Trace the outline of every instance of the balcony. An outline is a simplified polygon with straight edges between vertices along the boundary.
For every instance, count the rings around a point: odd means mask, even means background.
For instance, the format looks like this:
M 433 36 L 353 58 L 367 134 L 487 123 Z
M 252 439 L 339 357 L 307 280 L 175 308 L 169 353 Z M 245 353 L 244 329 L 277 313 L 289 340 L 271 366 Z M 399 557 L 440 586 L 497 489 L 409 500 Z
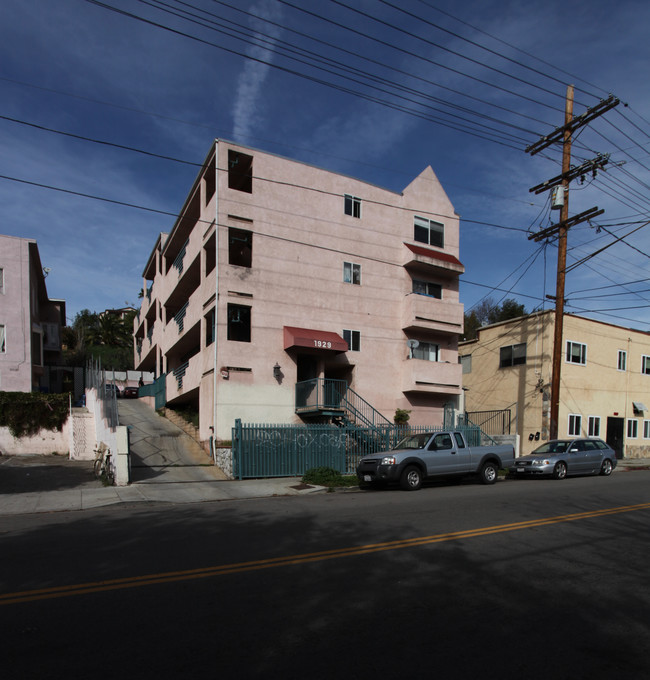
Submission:
M 200 384 L 203 372 L 203 362 L 200 354 L 196 354 L 187 361 L 169 371 L 166 380 L 166 393 L 167 401 L 171 402 L 190 391 L 197 389 Z
M 402 372 L 402 392 L 407 393 L 437 394 L 460 395 L 462 386 L 462 367 L 459 363 L 437 362 L 415 359 L 408 359 L 403 361 Z
M 431 297 L 412 293 L 406 296 L 403 303 L 401 325 L 403 331 L 420 331 L 425 330 L 445 333 L 460 334 L 463 330 L 463 306 L 457 302 L 448 302 Z
M 404 265 L 409 271 L 428 274 L 433 273 L 438 277 L 449 278 L 455 279 L 460 275 L 464 273 L 464 267 L 460 261 L 454 256 L 444 251 L 440 251 L 432 248 L 408 243 L 403 243 L 406 247 Z

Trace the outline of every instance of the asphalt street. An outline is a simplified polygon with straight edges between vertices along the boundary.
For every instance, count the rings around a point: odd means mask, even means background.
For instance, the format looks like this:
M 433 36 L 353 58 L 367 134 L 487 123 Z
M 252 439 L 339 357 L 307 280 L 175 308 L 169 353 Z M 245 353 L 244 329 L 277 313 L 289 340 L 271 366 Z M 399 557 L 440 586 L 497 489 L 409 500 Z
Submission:
M 488 487 L 468 481 L 457 486 L 432 483 L 415 494 L 396 490 L 327 494 L 168 506 L 120 505 L 95 510 L 0 517 L 0 548 L 9 557 L 0 564 L 0 622 L 3 632 L 3 672 L 8 677 L 60 678 L 85 677 L 183 678 L 208 675 L 223 678 L 428 678 L 433 674 L 442 678 L 559 679 L 646 678 L 650 670 L 650 592 L 647 587 L 647 566 L 650 554 L 650 471 L 640 470 L 628 473 L 562 480 L 510 480 Z

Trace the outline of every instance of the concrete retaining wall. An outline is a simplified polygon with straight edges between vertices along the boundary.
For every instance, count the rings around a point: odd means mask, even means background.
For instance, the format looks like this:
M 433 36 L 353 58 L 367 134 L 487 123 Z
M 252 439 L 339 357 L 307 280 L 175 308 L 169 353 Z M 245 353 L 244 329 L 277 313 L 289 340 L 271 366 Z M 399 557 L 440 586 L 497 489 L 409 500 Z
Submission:
M 71 433 L 70 432 L 70 419 L 68 418 L 61 432 L 57 431 L 43 430 L 36 435 L 17 438 L 13 437 L 7 427 L 0 427 L 0 452 L 5 455 L 50 454 L 55 453 L 61 455 L 67 455 L 70 450 Z

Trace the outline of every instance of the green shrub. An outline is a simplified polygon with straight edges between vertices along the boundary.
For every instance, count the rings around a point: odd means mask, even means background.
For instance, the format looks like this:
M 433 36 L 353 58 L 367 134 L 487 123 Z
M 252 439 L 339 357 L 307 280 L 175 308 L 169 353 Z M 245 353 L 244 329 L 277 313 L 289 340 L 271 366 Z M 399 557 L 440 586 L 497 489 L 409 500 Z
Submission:
M 69 415 L 69 394 L 51 394 L 20 392 L 0 392 L 0 426 L 8 427 L 11 434 L 15 437 L 29 436 L 38 433 L 41 429 L 61 431 Z
M 395 410 L 394 419 L 395 424 L 404 425 L 409 422 L 411 410 L 399 409 L 399 408 Z
M 356 476 L 348 475 L 343 475 L 338 471 L 328 467 L 320 467 L 307 470 L 302 479 L 302 483 L 328 487 L 343 487 L 356 486 L 358 483 Z

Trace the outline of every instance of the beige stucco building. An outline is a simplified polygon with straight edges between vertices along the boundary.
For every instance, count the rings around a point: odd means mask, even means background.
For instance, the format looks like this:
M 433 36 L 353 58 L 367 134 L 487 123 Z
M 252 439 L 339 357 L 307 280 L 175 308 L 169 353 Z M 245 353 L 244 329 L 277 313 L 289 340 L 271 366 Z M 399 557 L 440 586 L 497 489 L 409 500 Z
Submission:
M 564 318 L 558 430 L 558 437 L 591 436 L 603 438 L 616 450 L 619 457 L 650 457 L 650 340 L 648 333 L 567 314 Z M 546 311 L 480 328 L 475 340 L 460 343 L 459 353 L 462 366 L 466 410 L 471 413 L 508 409 L 514 414 L 514 427 L 521 438 L 521 454 L 527 454 L 549 436 L 550 401 L 555 313 Z
M 167 404 L 190 403 L 199 408 L 201 439 L 207 439 L 214 429 L 218 439 L 229 439 L 235 418 L 247 423 L 276 423 L 321 422 L 337 416 L 327 389 L 342 385 L 392 422 L 396 408 L 410 410 L 412 424 L 442 424 L 444 405 L 459 407 L 462 374 L 457 351 L 464 311 L 459 301 L 458 276 L 464 271 L 459 259 L 459 218 L 430 166 L 398 193 L 296 161 L 218 140 L 214 143 L 171 232 L 159 235 L 144 270 L 142 306 L 135 321 L 135 368 L 165 375 Z
M 36 240 L 0 235 L 0 391 L 28 392 L 33 391 L 61 391 L 60 378 L 50 374 L 46 367 L 61 363 L 61 329 L 65 324 L 65 301 L 49 299 L 45 282 L 47 271 L 43 269 Z

